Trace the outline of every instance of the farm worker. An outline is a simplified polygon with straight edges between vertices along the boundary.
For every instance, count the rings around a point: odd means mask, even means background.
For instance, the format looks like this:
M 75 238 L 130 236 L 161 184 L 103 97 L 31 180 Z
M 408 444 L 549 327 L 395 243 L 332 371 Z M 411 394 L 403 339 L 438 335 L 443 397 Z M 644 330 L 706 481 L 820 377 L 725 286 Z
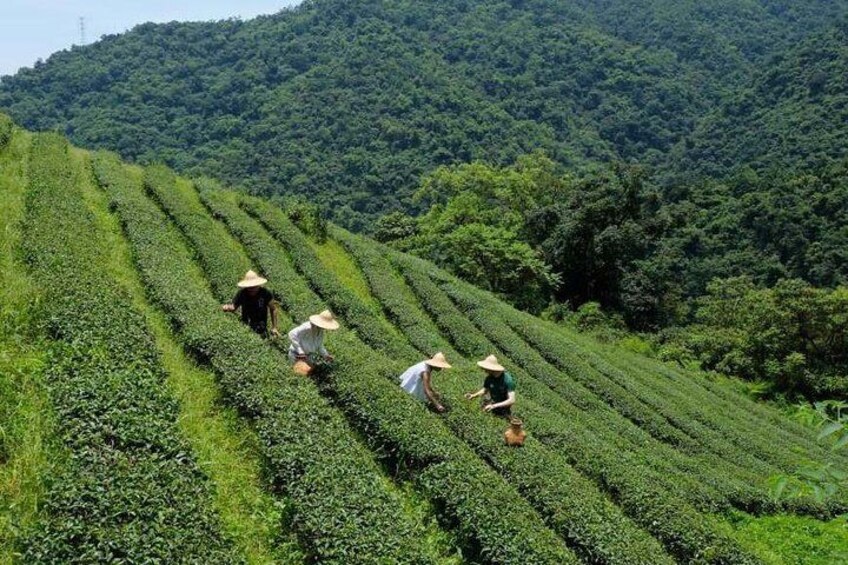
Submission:
M 466 394 L 465 399 L 470 400 L 488 393 L 491 401 L 484 406 L 484 410 L 505 417 L 511 415 L 511 406 L 516 402 L 515 387 L 515 381 L 512 375 L 505 371 L 504 367 L 498 363 L 496 356 L 491 355 L 476 364 L 486 371 L 487 375 L 481 389 L 476 392 Z
M 270 311 L 271 323 L 270 335 L 277 337 L 279 334 L 276 307 L 276 303 L 271 292 L 262 286 L 268 282 L 265 278 L 258 276 L 254 271 L 249 270 L 241 281 L 236 284 L 239 288 L 231 304 L 222 304 L 222 310 L 226 312 L 234 312 L 240 308 L 242 321 L 258 334 L 267 337 L 269 333 L 268 326 L 268 317 Z
M 421 362 L 408 368 L 399 378 L 401 388 L 412 396 L 425 403 L 429 401 L 437 412 L 442 413 L 445 409 L 438 400 L 438 394 L 432 389 L 432 372 L 451 368 L 443 353 L 440 352 L 435 354 L 432 358 Z
M 325 330 L 335 330 L 339 329 L 339 324 L 328 309 L 318 314 L 310 316 L 308 321 L 292 329 L 288 334 L 291 344 L 289 348 L 289 358 L 292 363 L 307 360 L 309 355 L 315 353 L 319 354 L 329 361 L 334 360 L 323 344 Z

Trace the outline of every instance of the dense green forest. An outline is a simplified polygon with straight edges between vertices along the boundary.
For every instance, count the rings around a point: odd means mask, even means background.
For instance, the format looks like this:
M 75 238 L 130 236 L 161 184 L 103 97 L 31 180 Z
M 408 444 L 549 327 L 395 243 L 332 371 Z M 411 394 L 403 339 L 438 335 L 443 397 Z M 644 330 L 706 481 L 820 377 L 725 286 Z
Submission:
M 630 330 L 656 333 L 661 356 L 769 382 L 778 389 L 817 397 L 846 393 L 844 293 L 848 271 L 848 5 L 845 1 L 725 0 L 698 2 L 611 0 L 470 0 L 443 2 L 314 0 L 290 10 L 244 22 L 147 24 L 88 46 L 72 48 L 0 82 L 0 107 L 30 129 L 58 129 L 82 146 L 112 149 L 136 163 L 164 162 L 185 173 L 207 175 L 253 192 L 284 199 L 301 198 L 295 208 L 315 225 L 324 217 L 428 258 L 528 310 L 552 313 L 598 307 Z M 748 313 L 733 320 L 716 318 L 715 301 L 745 304 Z M 807 297 L 796 302 L 785 301 L 787 287 Z M 753 316 L 764 300 L 772 309 Z
M 131 160 L 165 162 L 185 172 L 205 173 L 265 194 L 298 193 L 325 204 L 336 221 L 366 232 L 376 216 L 395 209 L 421 211 L 409 200 L 422 174 L 440 165 L 477 160 L 504 165 L 538 148 L 574 172 L 592 171 L 621 159 L 649 165 L 665 185 L 682 183 L 691 173 L 724 174 L 740 165 L 819 164 L 845 154 L 845 26 L 832 27 L 848 10 L 845 2 L 721 1 L 707 3 L 660 1 L 517 1 L 401 2 L 318 0 L 278 14 L 245 22 L 147 24 L 89 46 L 62 52 L 1 82 L 0 105 L 25 127 L 61 130 L 82 146 L 113 148 Z

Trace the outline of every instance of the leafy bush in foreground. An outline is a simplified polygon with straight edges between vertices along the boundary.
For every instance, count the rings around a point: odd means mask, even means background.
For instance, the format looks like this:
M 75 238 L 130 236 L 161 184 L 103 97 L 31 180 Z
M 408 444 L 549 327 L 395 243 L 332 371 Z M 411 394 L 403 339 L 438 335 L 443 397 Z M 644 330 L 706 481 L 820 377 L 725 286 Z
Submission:
M 14 128 L 14 122 L 7 115 L 0 113 L 0 149 L 4 148 L 11 140 Z
M 128 294 L 108 274 L 108 252 L 97 240 L 98 230 L 74 178 L 66 141 L 51 135 L 36 135 L 31 148 L 25 248 L 28 261 L 44 292 L 43 319 L 55 341 L 46 380 L 57 414 L 58 430 L 68 456 L 61 461 L 42 505 L 40 519 L 34 531 L 24 533 L 22 562 L 182 562 L 231 563 L 241 561 L 223 537 L 213 507 L 209 483 L 177 432 L 178 406 L 167 394 L 159 356 L 142 314 L 134 307 Z

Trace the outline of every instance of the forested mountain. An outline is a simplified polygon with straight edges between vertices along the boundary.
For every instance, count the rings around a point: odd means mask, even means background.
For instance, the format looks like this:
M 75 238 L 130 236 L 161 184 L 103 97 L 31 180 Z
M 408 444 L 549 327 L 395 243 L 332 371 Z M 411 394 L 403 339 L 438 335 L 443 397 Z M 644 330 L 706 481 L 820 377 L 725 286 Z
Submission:
M 799 164 L 824 162 L 843 153 L 841 114 L 830 110 L 806 114 L 807 100 L 787 85 L 818 85 L 816 97 L 828 95 L 838 106 L 843 78 L 821 78 L 844 68 L 844 27 L 830 28 L 848 9 L 845 1 L 783 2 L 758 1 L 672 2 L 513 0 L 420 1 L 316 0 L 291 10 L 245 22 L 146 24 L 128 33 L 54 55 L 47 62 L 4 79 L 0 87 L 0 105 L 25 126 L 36 129 L 59 128 L 82 146 L 113 148 L 131 160 L 162 160 L 185 172 L 209 174 L 265 194 L 297 193 L 327 205 L 336 221 L 367 230 L 375 216 L 397 208 L 417 211 L 410 197 L 422 174 L 439 165 L 477 160 L 504 165 L 538 148 L 573 173 L 582 174 L 618 160 L 647 163 L 665 183 L 680 183 L 682 173 L 724 173 L 747 161 L 757 165 L 782 161 L 790 143 L 765 142 L 796 126 L 771 116 L 786 107 L 801 111 L 815 130 L 815 160 L 799 159 Z M 820 72 L 808 75 L 811 53 L 834 55 L 832 59 L 812 61 Z M 725 128 L 725 122 L 740 113 L 747 119 Z M 700 163 L 715 154 L 717 165 Z
M 797 46 L 775 57 L 770 64 L 758 72 L 752 84 L 735 92 L 717 109 L 707 114 L 700 122 L 691 136 L 678 146 L 664 166 L 667 170 L 692 171 L 708 177 L 722 177 L 742 167 L 760 171 L 777 168 L 807 171 L 820 169 L 835 158 L 848 156 L 848 22 L 843 22 L 809 38 Z

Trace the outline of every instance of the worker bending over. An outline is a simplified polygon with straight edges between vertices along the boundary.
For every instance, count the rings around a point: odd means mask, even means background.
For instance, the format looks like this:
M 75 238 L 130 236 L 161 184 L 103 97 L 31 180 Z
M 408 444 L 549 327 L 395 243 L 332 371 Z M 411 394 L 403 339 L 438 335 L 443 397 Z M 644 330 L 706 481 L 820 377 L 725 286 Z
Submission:
M 324 338 L 325 330 L 337 330 L 340 326 L 330 311 L 326 310 L 318 314 L 310 316 L 308 321 L 292 329 L 288 334 L 291 343 L 288 351 L 289 359 L 293 364 L 299 361 L 307 362 L 311 354 L 320 355 L 326 361 L 331 362 L 333 358 L 324 346 Z
M 425 403 L 429 402 L 437 412 L 441 413 L 446 410 L 439 401 L 439 396 L 434 390 L 432 386 L 432 372 L 451 368 L 443 353 L 439 352 L 430 359 L 421 362 L 408 368 L 399 378 L 401 388 L 412 396 Z

